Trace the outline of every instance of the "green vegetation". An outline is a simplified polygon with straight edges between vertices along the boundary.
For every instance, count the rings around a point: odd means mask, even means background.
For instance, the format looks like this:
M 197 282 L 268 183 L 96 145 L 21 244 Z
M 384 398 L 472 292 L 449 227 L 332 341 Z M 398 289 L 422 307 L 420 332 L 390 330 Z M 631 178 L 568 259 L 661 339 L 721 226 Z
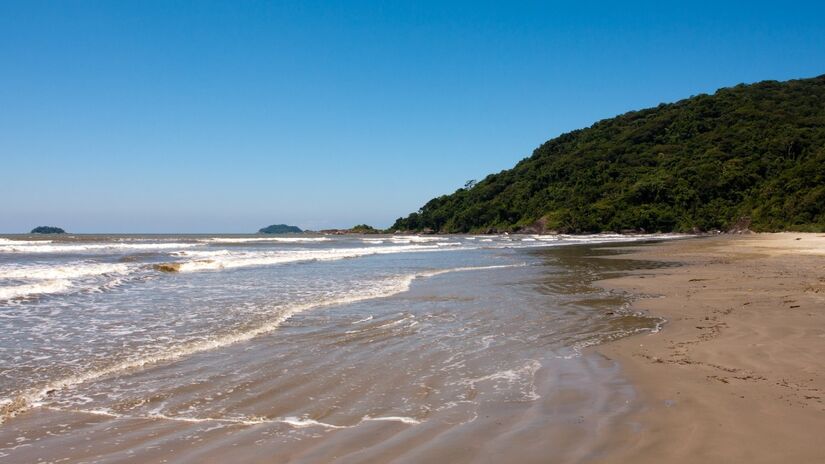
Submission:
M 30 234 L 63 234 L 66 232 L 62 228 L 51 226 L 38 226 L 31 230 Z
M 442 232 L 532 231 L 585 232 L 636 230 L 659 231 L 725 230 L 749 217 L 752 231 L 798 230 L 825 231 L 825 76 L 784 82 L 770 81 L 721 89 L 712 95 L 699 95 L 677 102 L 639 111 L 630 112 L 560 136 L 543 144 L 513 168 L 465 185 L 452 194 L 436 198 L 405 218 L 399 218 L 389 230 L 422 230 L 427 228 Z
M 365 234 L 374 234 L 381 233 L 381 231 L 369 225 L 365 224 L 359 224 L 349 229 L 348 233 Z
M 272 225 L 261 229 L 257 232 L 264 234 L 275 234 L 296 233 L 300 233 L 303 231 L 301 229 L 295 226 L 291 226 L 283 224 L 278 224 Z

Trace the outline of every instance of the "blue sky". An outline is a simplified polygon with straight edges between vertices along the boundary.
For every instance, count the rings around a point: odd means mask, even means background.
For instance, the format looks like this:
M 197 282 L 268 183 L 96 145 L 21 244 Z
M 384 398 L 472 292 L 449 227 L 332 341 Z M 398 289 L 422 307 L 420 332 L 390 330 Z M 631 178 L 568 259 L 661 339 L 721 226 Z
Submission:
M 22 232 L 41 224 L 59 225 L 73 232 L 247 232 L 272 223 L 291 223 L 306 228 L 346 227 L 363 222 L 385 227 L 437 195 L 451 192 L 466 182 L 510 167 L 547 139 L 613 115 L 745 82 L 810 77 L 825 73 L 825 8 L 816 2 L 787 4 L 772 2 L 606 2 L 313 2 L 0 1 L 0 233 Z

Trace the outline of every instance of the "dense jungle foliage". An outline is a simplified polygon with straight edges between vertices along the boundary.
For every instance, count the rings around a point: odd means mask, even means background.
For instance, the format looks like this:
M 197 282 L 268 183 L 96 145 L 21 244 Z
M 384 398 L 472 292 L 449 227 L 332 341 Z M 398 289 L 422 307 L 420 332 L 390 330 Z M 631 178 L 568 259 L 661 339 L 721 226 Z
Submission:
M 751 230 L 825 230 L 825 75 L 814 78 L 783 82 L 769 81 L 721 89 L 712 95 L 699 95 L 678 102 L 627 113 L 547 141 L 513 168 L 467 184 L 454 193 L 436 198 L 405 218 L 399 218 L 389 230 L 430 230 L 438 232 L 551 231 L 571 233 L 632 230 L 667 231 L 726 230 L 743 218 L 749 218 Z

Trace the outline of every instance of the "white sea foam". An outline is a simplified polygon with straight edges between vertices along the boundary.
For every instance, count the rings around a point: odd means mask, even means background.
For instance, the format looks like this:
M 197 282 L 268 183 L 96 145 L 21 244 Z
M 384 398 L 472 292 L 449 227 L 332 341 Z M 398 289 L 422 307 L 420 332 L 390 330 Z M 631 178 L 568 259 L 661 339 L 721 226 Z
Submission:
M 122 263 L 105 263 L 80 262 L 63 265 L 52 266 L 48 265 L 24 265 L 0 266 L 0 279 L 20 279 L 27 280 L 66 279 L 79 278 L 114 273 L 122 274 L 129 271 L 129 266 Z
M 373 316 L 371 315 L 353 322 L 352 323 L 353 325 L 358 324 L 365 322 L 367 322 L 373 319 Z
M 393 235 L 389 240 L 396 243 L 421 243 L 444 240 L 444 236 L 419 236 L 397 235 Z
M 288 416 L 283 418 L 277 421 L 280 422 L 285 423 L 295 428 L 317 427 L 318 426 L 326 428 L 338 429 L 345 428 L 349 428 L 346 426 L 340 426 L 322 422 L 315 420 L 307 418 L 301 418 L 292 416 Z
M 399 422 L 410 425 L 416 425 L 422 422 L 411 417 L 401 416 L 387 416 L 373 417 L 367 416 L 362 419 L 362 421 L 390 421 Z
M 234 252 L 228 249 L 219 249 L 217 250 L 185 250 L 170 252 L 169 254 L 173 256 L 204 259 L 211 259 L 215 257 L 238 255 L 248 253 L 241 251 L 236 251 Z M 258 254 L 267 252 L 251 252 L 250 254 L 258 253 Z
M 52 243 L 52 240 L 18 240 L 14 239 L 0 238 L 0 245 L 13 245 L 22 246 L 44 244 Z
M 519 368 L 502 370 L 491 374 L 475 378 L 467 379 L 463 379 L 460 383 L 474 387 L 481 382 L 492 382 L 493 384 L 500 382 L 508 385 L 517 384 L 521 384 L 522 388 L 522 399 L 530 401 L 534 401 L 541 398 L 536 391 L 534 382 L 536 372 L 541 368 L 541 364 L 538 360 L 529 359 L 526 364 Z
M 118 242 L 104 243 L 64 243 L 58 244 L 37 242 L 30 244 L 15 244 L 0 243 L 0 253 L 79 253 L 101 251 L 136 250 L 159 250 L 189 248 L 204 245 L 201 243 L 177 242 L 131 243 Z
M 17 299 L 45 294 L 66 293 L 76 289 L 97 290 L 111 287 L 118 284 L 121 278 L 136 268 L 120 263 L 105 263 L 79 262 L 52 266 L 41 264 L 0 266 L 0 301 Z M 103 276 L 110 278 L 103 281 L 96 279 Z M 4 283 L 3 280 L 11 280 L 11 283 Z
M 198 241 L 206 243 L 248 243 L 263 242 L 306 243 L 331 241 L 331 239 L 327 237 L 247 237 L 241 237 L 237 238 L 227 237 L 217 237 L 213 238 L 201 239 Z
M 0 287 L 0 301 L 17 299 L 27 297 L 34 295 L 45 294 L 64 293 L 73 287 L 69 280 L 48 280 L 30 284 L 6 286 Z
M 145 415 L 129 415 L 116 413 L 107 409 L 70 409 L 48 408 L 57 411 L 63 411 L 109 417 L 119 419 L 146 419 L 165 420 L 177 422 L 196 423 L 205 423 L 212 422 L 226 424 L 248 425 L 247 426 L 263 424 L 285 424 L 297 429 L 313 427 L 318 427 L 330 429 L 343 429 L 355 427 L 365 422 L 374 421 L 384 421 L 399 422 L 409 425 L 416 425 L 422 422 L 412 417 L 402 416 L 365 416 L 353 425 L 337 425 L 305 417 L 287 416 L 281 418 L 271 419 L 260 417 L 230 417 L 204 418 L 184 416 L 172 416 L 160 413 L 159 410 L 152 411 Z
M 461 267 L 437 270 L 421 272 L 419 275 L 423 277 L 431 277 L 443 274 L 455 272 L 477 271 L 508 268 L 512 268 L 523 267 L 527 265 L 526 263 L 519 263 L 515 264 L 494 265 L 482 266 L 477 266 Z
M 247 331 L 229 334 L 178 346 L 166 351 L 119 363 L 109 367 L 68 377 L 51 382 L 44 387 L 23 393 L 0 407 L 0 423 L 7 418 L 40 402 L 47 397 L 50 392 L 67 388 L 103 377 L 142 367 L 146 365 L 162 362 L 170 362 L 185 356 L 249 340 L 275 330 L 287 319 L 295 314 L 309 309 L 327 306 L 347 304 L 369 299 L 384 297 L 405 291 L 417 276 L 413 274 L 391 279 L 376 287 L 371 291 L 356 295 L 348 295 L 316 303 L 294 305 L 283 309 L 278 316 L 266 323 Z
M 501 246 L 525 247 L 529 248 L 536 247 L 558 246 L 563 245 L 586 244 L 619 243 L 654 239 L 657 240 L 665 240 L 683 238 L 687 235 L 675 234 L 631 235 L 607 233 L 603 234 L 575 235 L 528 235 L 518 239 L 503 237 L 499 239 L 504 242 Z M 492 239 L 483 239 L 480 241 L 489 242 L 495 241 Z
M 245 251 L 233 252 L 222 250 L 214 252 L 204 251 L 191 252 L 185 251 L 178 254 L 180 256 L 198 258 L 178 263 L 180 272 L 188 272 L 227 269 L 246 267 L 256 267 L 289 263 L 311 261 L 329 261 L 373 255 L 384 254 L 437 251 L 444 249 L 436 245 L 410 245 L 403 246 L 362 247 L 358 248 L 282 250 L 274 251 Z
M 158 363 L 174 361 L 186 356 L 250 340 L 259 336 L 270 333 L 278 329 L 284 321 L 296 314 L 311 309 L 349 304 L 361 301 L 387 297 L 407 291 L 415 278 L 430 277 L 446 273 L 520 266 L 524 264 L 475 267 L 466 267 L 436 270 L 419 273 L 403 275 L 387 279 L 377 284 L 370 291 L 362 291 L 356 294 L 348 294 L 312 303 L 297 304 L 281 308 L 279 313 L 267 322 L 249 330 L 221 335 L 180 345 L 163 351 L 120 362 L 105 368 L 90 371 L 52 381 L 43 386 L 24 391 L 13 398 L 0 398 L 0 424 L 23 411 L 43 404 L 44 400 L 54 392 L 106 377 Z M 370 420 L 388 420 L 390 419 L 370 418 Z
M 290 416 L 270 421 L 285 423 L 295 428 L 320 427 L 334 429 L 341 429 L 354 427 L 359 425 L 364 422 L 375 421 L 383 421 L 400 422 L 409 425 L 416 425 L 422 422 L 411 417 L 401 416 L 380 416 L 376 417 L 368 416 L 364 416 L 358 423 L 349 426 L 343 425 L 336 425 L 307 418 Z

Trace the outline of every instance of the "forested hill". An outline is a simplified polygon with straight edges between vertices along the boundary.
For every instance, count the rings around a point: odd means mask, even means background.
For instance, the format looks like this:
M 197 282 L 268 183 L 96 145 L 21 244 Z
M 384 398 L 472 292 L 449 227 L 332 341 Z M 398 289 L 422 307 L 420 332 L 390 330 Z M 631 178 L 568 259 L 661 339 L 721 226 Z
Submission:
M 652 231 L 726 230 L 742 218 L 750 218 L 752 230 L 825 230 L 825 75 L 814 78 L 783 82 L 769 81 L 721 89 L 712 95 L 702 95 L 601 121 L 590 127 L 564 134 L 543 144 L 513 168 L 493 175 L 450 194 L 432 199 L 417 212 L 397 220 L 390 230 L 430 230 L 442 232 L 534 231 L 583 232 L 639 230 Z

